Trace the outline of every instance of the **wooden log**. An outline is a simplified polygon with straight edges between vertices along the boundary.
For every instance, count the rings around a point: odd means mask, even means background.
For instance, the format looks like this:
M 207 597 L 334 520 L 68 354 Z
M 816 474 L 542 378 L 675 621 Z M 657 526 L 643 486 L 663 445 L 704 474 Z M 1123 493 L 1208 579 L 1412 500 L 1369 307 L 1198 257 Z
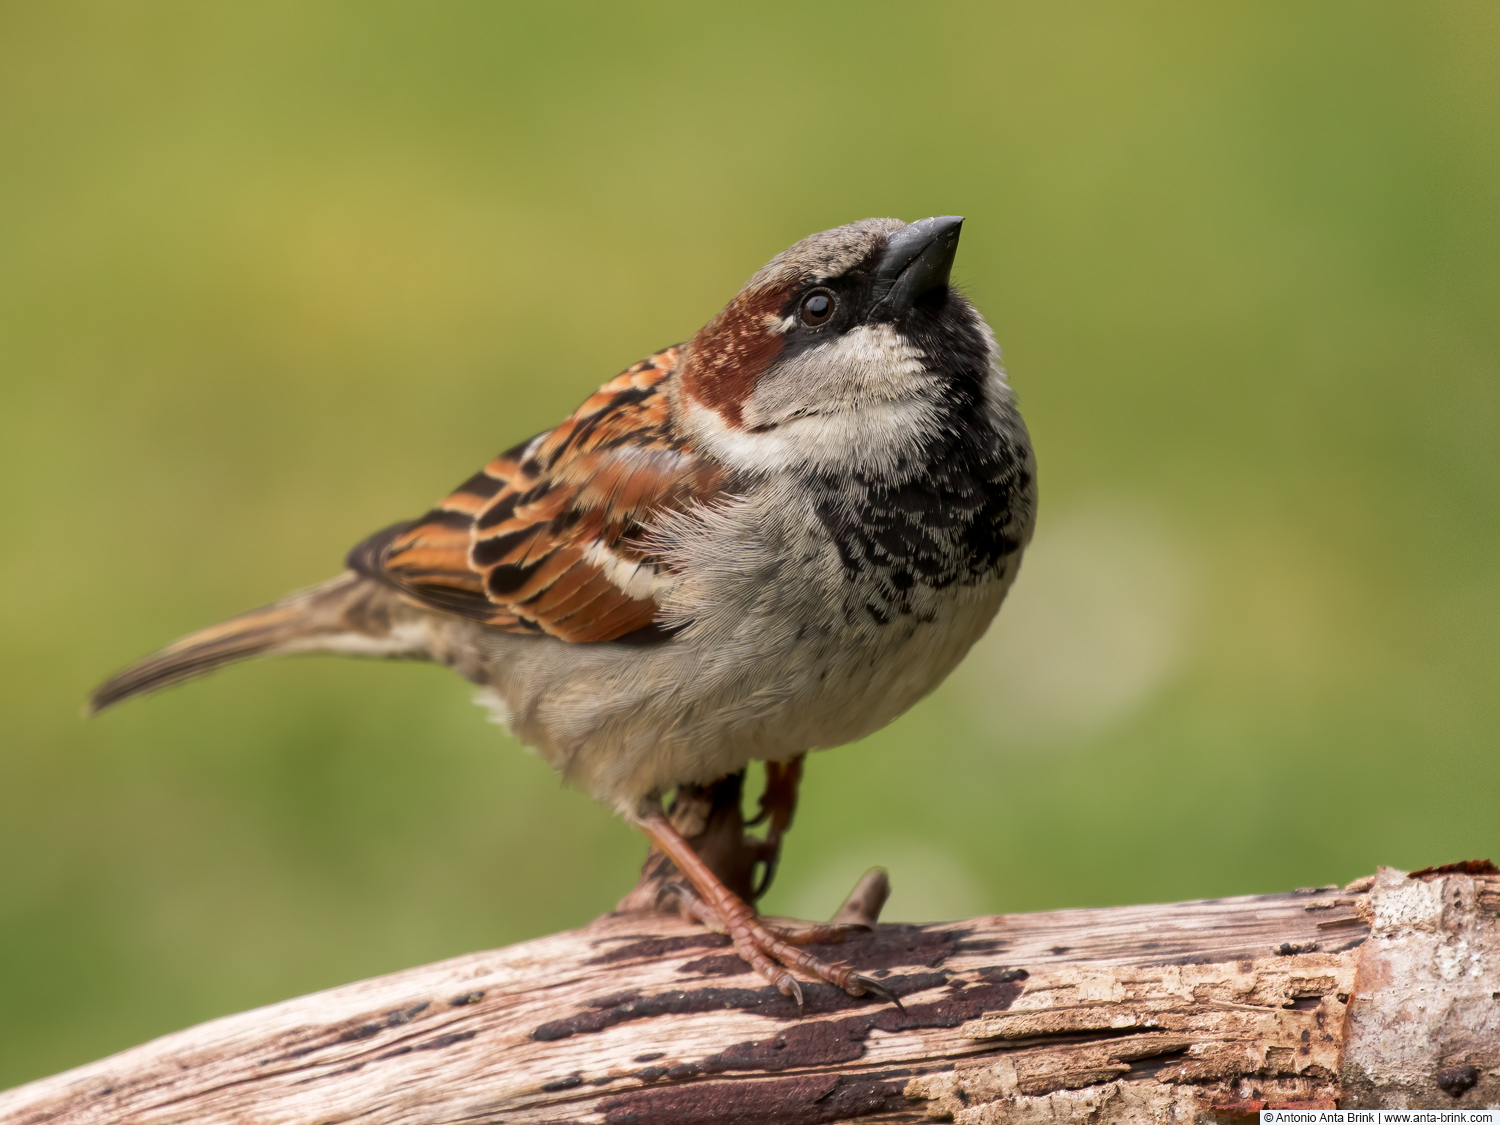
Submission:
M 1500 878 L 1491 866 L 1473 865 L 1410 877 L 1388 869 L 1350 886 L 1156 906 L 1072 910 L 929 925 L 883 925 L 822 953 L 849 958 L 901 997 L 904 1009 L 808 985 L 803 1011 L 748 973 L 721 937 L 669 916 L 616 913 L 578 930 L 369 980 L 204 1024 L 0 1095 L 4 1125 L 120 1123 L 433 1125 L 446 1122 L 773 1123 L 951 1120 L 957 1122 L 1236 1120 L 1267 1106 L 1468 1108 L 1500 1105 Z

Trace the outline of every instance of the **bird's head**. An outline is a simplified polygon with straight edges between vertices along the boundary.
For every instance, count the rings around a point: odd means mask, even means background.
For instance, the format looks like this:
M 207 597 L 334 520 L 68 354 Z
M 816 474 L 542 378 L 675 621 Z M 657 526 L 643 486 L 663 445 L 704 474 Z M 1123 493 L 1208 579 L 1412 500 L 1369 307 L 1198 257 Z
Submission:
M 686 428 L 708 452 L 733 467 L 751 471 L 806 465 L 823 468 L 894 463 L 923 432 L 942 423 L 942 413 L 956 398 L 979 399 L 998 358 L 993 337 L 975 308 L 948 282 L 963 219 L 945 215 L 907 224 L 895 219 L 867 219 L 809 236 L 772 259 L 689 344 L 682 368 L 679 402 Z

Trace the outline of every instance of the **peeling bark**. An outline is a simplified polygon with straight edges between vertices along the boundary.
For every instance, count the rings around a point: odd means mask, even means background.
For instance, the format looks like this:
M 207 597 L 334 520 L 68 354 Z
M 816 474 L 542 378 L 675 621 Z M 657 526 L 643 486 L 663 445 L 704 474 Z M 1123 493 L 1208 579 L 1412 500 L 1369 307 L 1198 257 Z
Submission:
M 613 913 L 582 929 L 366 981 L 205 1024 L 0 1095 L 3 1125 L 196 1122 L 301 1125 L 358 1120 L 373 1125 L 497 1122 L 679 1123 L 738 1122 L 796 1125 L 857 1120 L 986 1122 L 1229 1121 L 1275 1106 L 1472 1108 L 1500 1102 L 1500 877 L 1479 866 L 1409 877 L 1391 870 L 1347 887 L 1187 903 L 988 917 L 937 925 L 883 925 L 821 954 L 851 959 L 902 998 L 904 1010 L 808 984 L 804 1010 L 748 973 L 721 937 L 669 916 Z
M 1467 1106 L 1500 1107 L 1500 878 L 1457 874 L 1405 879 L 1385 869 L 1377 877 L 1372 898 L 1374 930 L 1360 957 L 1343 1064 L 1344 1104 L 1352 1108 L 1413 1108 Z

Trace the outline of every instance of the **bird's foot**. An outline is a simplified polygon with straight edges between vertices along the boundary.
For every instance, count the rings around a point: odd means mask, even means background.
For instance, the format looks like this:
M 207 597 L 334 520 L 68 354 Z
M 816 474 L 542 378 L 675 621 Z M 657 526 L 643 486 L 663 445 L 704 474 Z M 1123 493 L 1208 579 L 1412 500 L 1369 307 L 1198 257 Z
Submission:
M 898 998 L 881 984 L 840 962 L 827 962 L 802 949 L 802 945 L 842 942 L 848 934 L 870 928 L 858 923 L 821 924 L 761 918 L 749 904 L 729 893 L 717 896 L 718 901 L 711 905 L 687 886 L 675 885 L 683 911 L 709 928 L 730 937 L 737 954 L 784 995 L 794 998 L 801 1008 L 804 998 L 801 984 L 789 970 L 794 969 L 814 979 L 834 985 L 854 997 L 874 995 L 900 1006 Z
M 644 807 L 633 819 L 683 878 L 661 888 L 673 891 L 684 913 L 730 938 L 736 953 L 775 988 L 803 1005 L 803 989 L 791 970 L 836 987 L 853 996 L 876 995 L 901 1007 L 898 998 L 883 985 L 841 963 L 829 963 L 802 949 L 802 945 L 842 941 L 849 933 L 872 928 L 889 889 L 884 870 L 874 869 L 866 874 L 830 924 L 805 923 L 762 919 L 743 897 L 730 890 L 658 807 Z

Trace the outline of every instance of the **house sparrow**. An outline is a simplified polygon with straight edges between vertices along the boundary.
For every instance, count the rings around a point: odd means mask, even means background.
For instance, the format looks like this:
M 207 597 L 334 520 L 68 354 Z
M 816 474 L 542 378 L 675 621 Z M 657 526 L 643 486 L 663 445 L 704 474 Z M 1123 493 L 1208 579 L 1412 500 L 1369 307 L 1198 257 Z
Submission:
M 93 711 L 253 655 L 316 651 L 441 661 L 475 683 L 513 732 L 571 781 L 642 829 L 685 877 L 684 908 L 730 936 L 737 952 L 783 993 L 802 998 L 792 968 L 858 995 L 886 990 L 844 964 L 823 962 L 792 943 L 806 936 L 774 927 L 722 883 L 662 813 L 660 795 L 676 786 L 709 783 L 759 760 L 793 784 L 805 751 L 848 743 L 883 727 L 935 688 L 987 628 L 1015 577 L 1033 526 L 1036 497 L 1034 456 L 989 327 L 948 281 L 963 219 L 939 216 L 912 223 L 872 218 L 809 236 L 770 260 L 692 340 L 649 356 L 603 386 L 563 423 L 504 452 L 425 515 L 377 533 L 354 548 L 340 576 L 178 641 L 100 685 L 90 700 Z

